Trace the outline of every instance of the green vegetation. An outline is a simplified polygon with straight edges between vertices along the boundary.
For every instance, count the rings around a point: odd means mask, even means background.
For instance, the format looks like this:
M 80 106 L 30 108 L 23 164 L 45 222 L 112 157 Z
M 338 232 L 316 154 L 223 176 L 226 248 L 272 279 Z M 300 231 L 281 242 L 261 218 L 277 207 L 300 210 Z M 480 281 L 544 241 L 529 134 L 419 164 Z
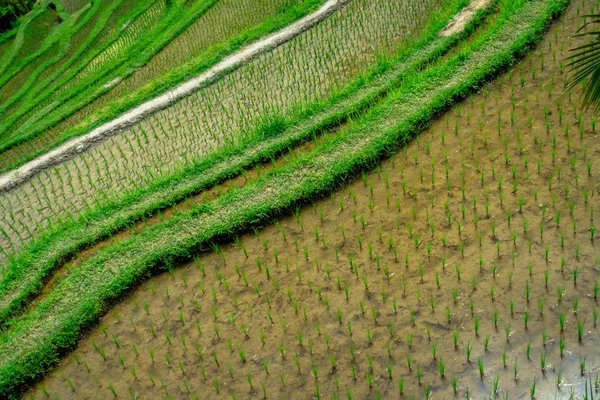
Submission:
M 597 334 L 599 271 L 594 211 L 598 209 L 595 115 L 579 102 L 586 85 L 569 88 L 568 52 L 589 38 L 571 35 L 600 7 L 600 2 L 556 0 L 498 0 L 476 14 L 462 33 L 445 37 L 437 34 L 467 1 L 419 2 L 355 0 L 297 37 L 247 63 L 131 128 L 0 195 L 0 247 L 7 263 L 0 273 L 0 398 L 132 397 L 197 398 L 208 395 L 231 398 L 261 397 L 338 398 L 593 398 L 600 384 L 595 368 L 600 358 L 594 347 Z M 145 22 L 182 4 L 106 2 L 99 9 L 76 0 L 56 7 L 65 20 L 60 28 L 84 40 L 101 14 L 109 18 L 102 26 L 116 26 L 137 12 Z M 123 40 L 127 27 L 136 26 L 132 19 L 119 35 L 103 28 L 85 56 Z M 226 27 L 227 0 L 218 0 L 197 22 L 214 12 L 214 26 Z M 142 73 L 144 66 L 129 76 L 134 86 L 162 68 L 170 71 L 169 56 Z M 175 55 L 195 36 L 187 29 L 170 42 Z M 88 106 L 100 105 L 123 80 Z M 28 77 L 38 64 L 17 72 Z M 13 32 L 1 43 L 13 46 Z M 28 45 L 43 49 L 43 40 Z M 41 53 L 38 65 L 50 59 Z
M 326 195 L 334 188 L 404 145 L 452 103 L 465 97 L 484 82 L 507 68 L 541 39 L 549 23 L 566 5 L 565 1 L 555 0 L 526 2 L 500 1 L 498 14 L 468 41 L 456 43 L 456 52 L 432 58 L 427 45 L 401 57 L 406 69 L 394 89 L 375 93 L 378 101 L 370 107 L 358 108 L 360 112 L 334 133 L 315 143 L 314 148 L 238 188 L 222 194 L 213 201 L 194 206 L 146 229 L 137 235 L 103 249 L 77 267 L 30 311 L 7 323 L 7 328 L 0 337 L 0 392 L 7 395 L 54 365 L 60 352 L 72 348 L 83 329 L 96 321 L 110 303 L 158 267 L 170 269 L 177 263 L 190 259 L 201 246 L 215 243 L 286 213 L 301 204 Z M 355 329 L 367 346 L 374 345 L 381 332 L 377 327 L 388 330 L 380 305 L 370 307 L 369 325 L 361 332 Z M 353 296 L 373 288 L 372 279 L 360 281 L 359 265 L 350 259 L 351 270 L 344 279 L 357 280 L 362 290 L 354 285 L 345 296 L 365 315 L 362 299 L 359 304 Z M 298 348 L 303 357 L 296 356 L 298 370 L 310 370 L 316 383 L 323 378 L 315 364 L 310 365 L 304 353 L 313 354 L 311 337 L 303 340 L 302 332 L 298 331 Z M 354 380 L 362 379 L 368 391 L 377 390 L 373 362 L 367 350 L 368 366 L 361 367 L 360 375 L 352 365 Z M 415 360 L 411 369 L 411 353 L 405 353 L 409 370 L 415 370 L 419 384 L 424 377 L 422 360 Z M 422 322 L 424 312 L 411 313 L 412 326 L 426 327 L 425 341 L 432 336 L 429 325 Z M 212 287 L 213 301 L 217 304 L 228 279 L 218 276 L 219 293 Z M 262 295 L 265 282 L 252 291 L 265 303 L 265 311 L 271 308 L 269 297 Z M 490 369 L 482 356 L 477 356 L 479 373 L 482 381 Z M 205 368 L 219 368 L 225 365 L 213 351 L 213 365 L 202 364 L 202 373 L 206 379 Z M 323 230 L 307 229 L 311 242 L 318 238 L 326 242 Z M 447 355 L 433 356 L 438 362 L 437 369 L 443 377 L 448 366 L 442 363 Z M 225 341 L 224 330 L 214 325 L 214 342 Z M 448 217 L 448 229 L 458 229 L 458 238 L 465 234 L 452 218 Z M 216 392 L 224 390 L 223 381 L 210 376 Z M 264 332 L 260 329 L 261 342 L 271 341 L 272 329 Z M 318 299 L 329 307 L 329 297 L 334 297 L 330 289 Z M 273 361 L 264 359 L 262 365 L 267 376 L 272 369 Z M 213 249 L 225 265 L 227 256 L 215 245 Z M 430 273 L 422 271 L 421 282 L 435 281 Z M 310 292 L 317 292 L 318 281 L 307 280 Z M 419 249 L 421 241 L 414 232 L 409 240 Z M 277 271 L 273 267 L 273 276 L 265 275 L 274 289 Z M 424 380 L 422 389 L 428 397 L 433 387 Z M 483 284 L 473 276 L 473 284 L 469 290 L 475 290 Z M 389 251 L 398 251 L 391 233 Z M 316 384 L 314 393 L 320 398 L 323 385 Z M 297 214 L 298 230 L 304 230 L 301 215 Z M 435 302 L 428 292 L 423 292 L 423 299 L 430 298 L 431 309 Z M 263 393 L 267 393 L 269 380 L 260 383 Z M 534 396 L 537 382 L 535 376 L 529 392 Z M 380 231 L 379 239 L 386 244 L 388 235 Z M 344 313 L 335 324 L 348 323 Z M 405 390 L 403 380 L 396 383 L 401 393 Z M 366 229 L 368 223 L 357 224 L 355 230 Z M 306 249 L 306 259 L 318 257 Z M 361 102 L 354 100 L 345 105 L 355 107 Z M 345 391 L 350 398 L 354 389 L 347 387 Z M 108 389 L 116 396 L 115 388 L 111 382 Z M 265 241 L 262 248 L 271 250 L 269 242 Z M 416 152 L 413 164 L 420 168 Z M 495 344 L 486 339 L 491 352 Z M 391 367 L 386 374 L 393 382 Z M 407 195 L 415 190 L 411 182 Z M 56 266 L 53 261 L 44 273 Z M 499 253 L 503 250 L 499 246 L 492 246 Z M 471 300 L 471 315 L 476 306 Z M 252 379 L 248 374 L 248 382 L 253 389 Z M 340 363 L 336 360 L 335 369 L 340 370 Z M 447 172 L 446 186 L 451 189 Z M 417 265 L 411 263 L 411 269 L 417 271 Z M 228 374 L 236 374 L 234 365 Z M 444 218 L 451 213 L 448 205 Z M 456 257 L 466 257 L 463 250 Z M 390 263 L 398 259 L 394 253 Z M 288 325 L 282 321 L 284 333 Z M 246 336 L 256 335 L 250 330 Z

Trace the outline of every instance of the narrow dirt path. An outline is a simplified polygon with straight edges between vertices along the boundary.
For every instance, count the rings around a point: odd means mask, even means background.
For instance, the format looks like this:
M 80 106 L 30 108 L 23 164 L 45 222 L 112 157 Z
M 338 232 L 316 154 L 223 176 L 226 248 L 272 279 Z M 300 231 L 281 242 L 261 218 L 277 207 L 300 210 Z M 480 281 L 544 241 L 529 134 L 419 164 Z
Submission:
M 236 69 L 260 55 L 290 40 L 325 19 L 337 10 L 343 7 L 353 0 L 328 0 L 323 6 L 313 13 L 304 17 L 285 28 L 243 48 L 239 51 L 227 57 L 205 72 L 177 86 L 163 94 L 140 105 L 109 122 L 102 125 L 85 135 L 70 140 L 53 150 L 27 163 L 16 169 L 0 175 L 0 191 L 5 191 L 23 182 L 39 171 L 67 160 L 84 151 L 94 144 L 118 133 L 157 111 L 165 108 L 202 87 L 211 83 L 223 74 Z
M 469 22 L 479 10 L 486 8 L 490 6 L 493 0 L 472 0 L 470 4 L 464 8 L 461 12 L 456 15 L 455 17 L 440 33 L 441 36 L 450 36 L 453 34 L 460 32 L 465 29 L 466 26 Z

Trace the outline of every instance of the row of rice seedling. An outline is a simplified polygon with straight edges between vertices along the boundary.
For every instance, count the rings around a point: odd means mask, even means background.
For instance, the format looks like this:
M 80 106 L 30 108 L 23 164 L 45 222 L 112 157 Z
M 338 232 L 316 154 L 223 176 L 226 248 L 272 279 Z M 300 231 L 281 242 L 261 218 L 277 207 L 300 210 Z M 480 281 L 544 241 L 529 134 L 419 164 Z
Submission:
M 118 97 L 119 91 L 133 91 L 155 78 L 174 68 L 183 65 L 204 52 L 212 45 L 223 41 L 258 24 L 267 17 L 275 14 L 298 3 L 298 0 L 274 0 L 259 2 L 246 0 L 234 2 L 230 0 L 221 0 L 210 9 L 205 15 L 190 26 L 129 77 L 125 79 L 109 92 L 97 100 L 92 104 L 99 106 L 111 101 Z M 205 28 L 210 25 L 210 29 Z
M 3 195 L 8 217 L 22 210 L 23 192 L 34 186 L 42 204 L 57 198 L 68 198 L 70 204 L 60 204 L 61 213 L 54 215 L 47 206 L 27 211 L 23 222 L 34 233 L 36 224 L 51 223 L 66 216 L 63 212 L 76 213 L 95 200 L 101 201 L 110 193 L 119 193 L 146 185 L 166 174 L 171 174 L 196 159 L 229 144 L 242 140 L 244 132 L 250 132 L 269 115 L 288 113 L 302 103 L 319 101 L 373 65 L 379 52 L 385 49 L 386 44 L 398 46 L 405 36 L 397 36 L 393 26 L 408 20 L 424 7 L 435 7 L 435 1 L 430 4 L 394 2 L 382 8 L 378 2 L 352 2 L 333 20 L 322 23 L 296 38 L 167 109 L 142 122 L 139 126 L 105 142 L 74 160 L 68 161 L 52 171 L 43 173 L 23 187 L 18 187 Z M 20 231 L 14 241 L 31 238 L 30 233 L 9 221 L 10 227 L 3 228 L 10 233 L 14 228 Z M 232 93 L 231 97 L 223 98 L 222 93 Z M 80 176 L 76 182 L 67 176 Z M 366 37 L 370 41 L 360 41 L 359 37 Z M 47 199 L 40 193 L 48 193 Z
M 57 337 L 51 331 L 36 331 L 34 327 L 49 318 L 68 328 L 61 331 L 61 344 L 72 343 L 74 330 L 84 319 L 93 320 L 99 311 L 103 296 L 108 295 L 112 298 L 155 264 L 153 258 L 159 255 L 163 263 L 172 260 L 171 256 L 188 257 L 192 246 L 218 234 L 234 231 L 248 223 L 259 223 L 267 218 L 266 214 L 289 208 L 299 200 L 325 193 L 335 180 L 345 177 L 359 166 L 383 153 L 401 138 L 417 129 L 435 113 L 446 106 L 448 99 L 463 94 L 467 88 L 479 83 L 493 71 L 510 63 L 515 53 L 520 54 L 534 41 L 539 39 L 554 12 L 558 12 L 565 3 L 545 2 L 527 2 L 517 9 L 507 11 L 498 22 L 506 28 L 493 37 L 475 44 L 467 55 L 435 67 L 405 81 L 403 89 L 373 113 L 348 127 L 342 134 L 318 147 L 313 153 L 259 179 L 253 184 L 221 196 L 215 203 L 183 213 L 149 229 L 133 240 L 116 245 L 84 263 L 55 288 L 33 312 L 18 321 L 4 333 L 1 349 L 4 361 L 0 367 L 2 388 L 17 384 L 32 364 L 18 356 L 23 350 L 36 359 L 36 368 L 39 372 L 39 361 L 54 351 L 44 345 L 51 335 L 55 346 Z M 270 296 L 263 296 L 259 285 L 257 291 L 248 290 L 266 303 L 263 307 L 279 307 L 284 299 L 278 297 L 275 304 Z M 385 323 L 379 309 L 365 310 L 365 315 L 377 325 Z M 361 336 L 361 346 L 369 344 L 376 335 L 387 334 L 369 328 Z M 376 382 L 376 374 L 364 372 L 365 391 Z M 311 351 L 312 345 L 301 331 L 295 342 Z M 262 261 L 255 266 L 268 281 L 274 269 L 267 269 Z M 213 356 L 214 369 L 224 365 L 216 350 Z M 357 280 L 352 260 L 348 259 L 343 265 L 355 274 L 352 279 Z M 311 261 L 311 249 L 297 249 L 300 254 Z M 223 381 L 211 375 L 215 390 L 219 391 Z M 335 311 L 336 317 L 323 314 L 328 320 L 347 322 Z M 266 374 L 271 377 L 269 359 L 261 363 Z M 404 115 L 406 119 L 388 121 L 387 116 Z M 370 279 L 363 280 L 360 268 L 358 281 L 368 287 Z M 31 338 L 36 344 L 35 349 L 25 349 Z M 320 380 L 319 366 L 315 362 L 316 370 L 308 366 Z M 216 329 L 214 338 L 224 337 L 224 331 Z M 419 377 L 423 378 L 422 369 L 412 365 Z M 485 358 L 481 357 L 482 370 L 485 377 Z M 154 254 L 141 261 L 143 252 Z M 318 296 L 324 289 L 312 286 Z M 318 231 L 312 240 L 322 241 Z M 416 92 L 424 95 L 417 99 L 411 95 Z M 302 230 L 302 221 L 298 220 L 298 231 Z M 284 343 L 283 354 L 291 345 Z M 320 267 L 327 273 L 326 265 L 319 263 Z M 220 314 L 217 308 L 214 313 L 218 320 Z M 269 337 L 259 332 L 258 338 Z M 273 259 L 278 260 L 278 253 L 274 252 Z M 209 292 L 220 296 L 216 289 Z M 169 332 L 165 340 L 173 339 Z M 354 329 L 347 330 L 358 336 Z M 86 294 L 82 293 L 84 281 Z
M 563 187 L 547 187 L 547 177 L 556 175 L 556 167 L 571 171 L 558 179 L 575 186 L 577 173 L 581 176 L 576 191 L 596 183 L 588 174 L 586 150 L 598 142 L 593 131 L 563 137 L 563 123 L 578 124 L 577 112 L 564 114 L 560 122 L 557 109 L 577 107 L 576 96 L 545 90 L 560 73 L 559 60 L 544 60 L 571 32 L 557 29 L 546 37 L 549 43 L 503 78 L 504 83 L 462 103 L 402 151 L 353 184 L 267 228 L 242 237 L 229 246 L 212 245 L 212 253 L 150 281 L 104 318 L 99 327 L 64 364 L 30 394 L 35 398 L 95 394 L 113 396 L 159 392 L 167 398 L 209 395 L 228 397 L 287 395 L 343 398 L 456 396 L 527 397 L 583 396 L 590 382 L 599 382 L 592 366 L 599 361 L 593 346 L 597 332 L 597 272 L 574 264 L 596 258 L 593 240 L 562 232 L 554 219 L 540 216 L 538 202 L 549 207 L 554 196 L 564 196 Z M 596 201 L 571 191 L 568 199 L 551 206 L 584 226 Z M 519 189 L 501 201 L 496 178 L 481 181 L 480 170 L 513 177 L 513 165 Z M 513 137 L 531 119 L 550 120 L 550 129 L 539 123 L 520 145 Z M 554 163 L 539 142 L 551 143 L 553 135 L 558 136 Z M 524 220 L 546 224 L 548 231 L 520 230 Z M 538 171 L 528 171 L 532 158 L 546 161 Z M 505 151 L 511 162 L 506 166 L 503 159 L 489 153 Z M 496 110 L 503 104 L 509 105 L 498 124 Z M 495 223 L 515 209 L 511 223 Z M 578 2 L 570 8 L 566 21 L 575 16 Z M 583 162 L 570 163 L 573 154 L 583 155 Z M 432 173 L 440 176 L 440 183 L 426 179 Z M 521 197 L 535 193 L 530 203 Z M 573 141 L 569 152 L 563 142 Z M 531 75 L 544 62 L 544 70 Z
M 158 0 L 151 3 L 150 7 L 143 13 L 130 23 L 127 26 L 119 36 L 118 39 L 113 42 L 109 46 L 87 63 L 84 69 L 78 72 L 77 75 L 64 85 L 52 96 L 55 100 L 63 91 L 68 91 L 81 80 L 99 70 L 102 66 L 118 57 L 142 35 L 148 31 L 159 19 L 163 17 L 167 8 L 166 0 Z
M 158 212 L 162 221 L 161 209 L 183 201 L 187 204 L 190 196 L 207 189 L 233 176 L 241 174 L 248 179 L 245 169 L 258 162 L 269 161 L 301 142 L 315 137 L 328 129 L 341 124 L 352 116 L 360 115 L 372 107 L 414 70 L 421 69 L 448 49 L 480 23 L 486 12 L 472 21 L 470 27 L 460 35 L 442 38 L 436 34 L 460 8 L 459 4 L 449 4 L 438 18 L 433 18 L 423 34 L 423 39 L 414 44 L 407 43 L 400 56 L 380 65 L 367 76 L 360 79 L 324 103 L 310 106 L 311 113 L 268 123 L 250 135 L 239 147 L 223 150 L 203 159 L 194 160 L 194 165 L 153 184 L 147 189 L 129 194 L 115 203 L 87 211 L 76 220 L 67 222 L 55 227 L 30 245 L 24 253 L 32 255 L 14 258 L 8 267 L 8 272 L 2 282 L 0 301 L 0 320 L 4 321 L 18 311 L 27 299 L 39 292 L 41 283 L 47 275 L 60 266 L 63 261 L 73 256 L 83 247 L 92 245 L 102 238 L 113 234 L 126 225 Z
M 297 0 L 293 2 L 285 2 L 287 7 L 270 7 L 271 14 L 264 15 L 261 23 L 250 27 L 246 24 L 237 25 L 238 31 L 226 40 L 219 42 L 222 38 L 214 35 L 215 29 L 209 29 L 215 39 L 211 47 L 174 71 L 170 69 L 169 74 L 156 76 L 145 86 L 134 92 L 126 94 L 120 93 L 119 102 L 113 102 L 111 106 L 98 110 L 93 100 L 110 91 L 118 81 L 134 73 L 171 41 L 195 22 L 202 24 L 204 14 L 217 2 L 213 0 L 205 0 L 188 5 L 183 3 L 172 3 L 167 16 L 152 28 L 151 34 L 145 35 L 122 55 L 122 62 L 114 61 L 110 67 L 101 71 L 102 79 L 106 86 L 99 86 L 97 80 L 81 82 L 77 91 L 73 90 L 64 92 L 60 99 L 51 102 L 49 96 L 55 89 L 49 88 L 42 96 L 32 97 L 18 113 L 0 127 L 3 131 L 7 129 L 13 132 L 13 137 L 2 146 L 2 151 L 38 135 L 44 130 L 52 127 L 51 131 L 44 133 L 45 137 L 33 143 L 37 150 L 33 152 L 17 148 L 9 150 L 6 160 L 14 163 L 14 153 L 26 152 L 19 162 L 23 162 L 35 157 L 37 153 L 55 145 L 69 135 L 76 135 L 85 132 L 104 120 L 124 111 L 164 91 L 190 76 L 198 73 L 216 63 L 223 57 L 239 48 L 245 43 L 258 39 L 264 34 L 279 29 L 315 9 L 324 0 Z M 81 118 L 89 113 L 92 108 L 96 111 L 95 118 L 83 125 L 69 131 Z M 242 20 L 253 21 L 260 18 L 256 11 L 249 10 Z M 225 10 L 241 10 L 239 2 Z M 235 20 L 230 18 L 226 20 L 228 26 L 236 25 Z M 266 0 L 256 4 L 271 4 L 274 0 Z M 282 6 L 282 0 L 274 1 Z M 12 164 L 4 164 L 3 168 L 7 168 Z M 269 11 L 259 8 L 260 12 Z M 83 108 L 82 113 L 75 113 Z M 62 79 L 63 84 L 69 80 Z

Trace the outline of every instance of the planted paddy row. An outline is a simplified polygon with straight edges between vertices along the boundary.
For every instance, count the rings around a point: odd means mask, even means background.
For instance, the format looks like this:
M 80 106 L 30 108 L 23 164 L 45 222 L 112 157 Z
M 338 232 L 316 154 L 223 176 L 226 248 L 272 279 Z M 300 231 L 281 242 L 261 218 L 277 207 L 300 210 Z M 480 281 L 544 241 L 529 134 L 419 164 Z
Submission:
M 508 125 L 500 129 L 498 143 L 458 127 L 473 126 L 477 109 L 475 102 L 470 113 L 466 104 L 456 112 L 460 115 L 453 132 L 450 120 L 445 127 L 448 131 L 416 147 L 408 148 L 401 165 L 382 166 L 381 178 L 367 176 L 352 186 L 344 198 L 333 198 L 331 202 L 317 204 L 307 212 L 296 212 L 296 219 L 286 220 L 271 236 L 263 237 L 259 231 L 252 248 L 248 237 L 239 240 L 235 257 L 217 246 L 213 247 L 222 266 L 218 269 L 199 258 L 194 279 L 188 279 L 192 272 L 180 275 L 181 270 L 174 270 L 173 275 L 181 277 L 181 285 L 191 285 L 198 296 L 199 311 L 212 304 L 213 326 L 204 315 L 198 328 L 192 320 L 191 306 L 180 313 L 178 323 L 192 327 L 199 333 L 177 331 L 181 346 L 173 340 L 174 324 L 156 336 L 173 345 L 173 350 L 162 353 L 168 373 L 172 376 L 176 368 L 187 376 L 205 377 L 209 380 L 200 393 L 219 393 L 226 397 L 246 395 L 246 390 L 266 390 L 268 394 L 283 388 L 298 388 L 303 394 L 374 396 L 394 390 L 418 395 L 439 386 L 452 391 L 452 375 L 462 372 L 453 360 L 449 330 L 439 328 L 448 318 L 457 325 L 457 354 L 464 352 L 464 382 L 457 380 L 457 391 L 488 391 L 496 387 L 494 355 L 502 354 L 501 343 L 492 336 L 492 322 L 484 323 L 482 318 L 490 316 L 475 307 L 485 308 L 491 302 L 500 302 L 496 321 L 510 324 L 508 332 L 522 335 L 539 332 L 531 310 L 523 306 L 523 297 L 542 296 L 541 284 L 533 282 L 538 270 L 531 267 L 531 281 L 512 281 L 510 260 L 519 260 L 528 250 L 528 238 L 539 240 L 527 223 L 522 236 L 514 235 L 511 226 L 519 216 L 507 217 L 507 228 L 492 222 L 492 216 L 500 221 L 513 206 L 504 190 L 525 172 L 512 169 L 523 154 L 511 138 L 519 134 Z M 6 362 L 2 368 L 2 385 L 15 381 L 23 371 L 33 366 L 28 359 L 9 358 L 17 351 L 22 351 L 35 326 L 50 317 L 58 330 L 35 337 L 36 347 L 29 349 L 27 354 L 44 359 L 54 352 L 43 343 L 69 347 L 76 327 L 83 322 L 82 316 L 92 321 L 99 312 L 98 301 L 115 295 L 148 272 L 148 265 L 163 267 L 168 260 L 187 258 L 197 244 L 209 245 L 210 238 L 270 220 L 267 216 L 284 212 L 298 203 L 324 194 L 332 188 L 332 182 L 339 182 L 365 164 L 376 160 L 400 140 L 405 140 L 436 112 L 444 108 L 448 99 L 465 94 L 465 90 L 480 82 L 499 67 L 509 64 L 514 53 L 520 54 L 530 44 L 538 40 L 553 12 L 559 11 L 564 4 L 539 1 L 510 7 L 501 2 L 501 13 L 485 35 L 463 50 L 468 57 L 457 57 L 426 70 L 421 74 L 405 80 L 401 89 L 391 93 L 385 101 L 371 112 L 340 130 L 337 136 L 326 141 L 309 154 L 207 204 L 176 215 L 163 223 L 148 229 L 135 238 L 102 251 L 76 269 L 49 294 L 34 311 L 13 322 L 1 340 Z M 97 388 L 79 382 L 71 375 L 64 373 L 65 393 L 90 387 L 100 393 L 134 394 L 152 387 L 144 381 L 136 386 L 138 371 L 148 372 L 140 355 L 140 365 L 128 361 L 128 352 L 117 360 L 123 370 L 132 371 L 130 380 L 98 381 Z M 548 286 L 557 293 L 557 304 L 583 286 L 581 282 L 591 282 L 583 269 L 577 269 L 574 278 L 579 284 L 572 292 L 558 290 L 562 283 L 570 283 L 568 276 L 548 274 L 549 280 L 555 275 L 559 278 Z M 172 387 L 173 381 L 164 379 L 162 365 L 154 364 L 164 385 L 165 396 L 197 391 L 186 378 L 182 387 Z M 486 146 L 501 146 L 500 138 L 506 139 L 504 165 L 490 164 L 494 158 Z M 510 303 L 507 299 L 513 289 L 516 312 L 522 312 L 523 329 L 511 322 Z M 540 239 L 547 240 L 551 225 L 534 212 L 528 217 L 533 225 L 542 220 Z M 466 214 L 461 220 L 461 215 L 474 198 L 479 199 L 473 207 L 480 215 L 470 224 Z M 581 299 L 575 307 L 578 313 L 594 316 L 592 304 Z M 303 372 L 298 382 L 280 371 L 298 364 Z M 95 354 L 109 362 L 114 359 L 107 356 L 108 344 L 96 341 Z M 556 169 L 540 163 L 540 175 L 529 179 L 536 188 L 540 179 L 546 181 L 544 174 Z M 575 207 L 596 199 L 582 194 L 579 198 L 571 187 L 571 199 Z M 251 315 L 250 308 L 264 316 L 263 333 L 247 327 L 260 324 Z M 187 347 L 197 352 L 193 370 L 182 358 Z M 131 346 L 133 354 L 137 354 L 132 344 L 116 333 L 111 339 L 116 346 Z M 463 146 L 462 137 L 482 140 L 476 151 Z M 546 256 L 550 264 L 554 249 L 549 246 L 541 252 L 532 246 L 533 254 Z M 481 130 L 493 134 L 496 124 L 483 118 Z M 405 287 L 389 284 L 389 295 L 385 284 L 399 278 L 401 273 L 406 276 Z M 171 313 L 161 313 L 148 305 L 148 315 L 161 315 L 167 326 Z M 471 179 L 471 172 L 479 178 L 479 170 L 487 171 L 479 189 Z M 427 168 L 439 172 L 440 180 L 430 176 L 431 184 L 425 181 Z M 278 344 L 259 354 L 258 346 L 263 341 Z M 395 324 L 414 323 L 414 334 L 401 329 Z M 594 335 L 584 335 L 585 323 L 580 330 L 583 347 Z M 496 114 L 497 107 L 486 107 L 487 96 L 480 111 Z M 539 392 L 545 390 L 541 382 L 525 386 Z M 277 319 L 272 306 L 283 319 L 280 332 L 276 331 Z M 589 247 L 580 246 L 575 256 L 589 254 Z M 559 315 L 556 331 L 547 330 L 546 337 L 557 335 L 561 319 Z M 517 363 L 523 382 L 527 378 L 519 359 Z M 549 196 L 555 189 L 549 187 L 547 192 L 540 190 L 535 194 Z M 541 314 L 551 316 L 551 312 L 537 303 Z M 527 204 L 536 204 L 523 201 L 521 213 L 528 214 Z M 191 301 L 181 295 L 177 300 L 187 306 Z M 96 368 L 86 361 L 81 364 L 83 370 Z M 344 227 L 331 226 L 336 219 L 342 219 Z M 145 351 L 151 361 L 157 347 Z M 147 382 L 160 383 L 152 372 Z M 248 352 L 256 354 L 257 358 L 243 360 Z M 304 328 L 304 305 L 306 306 L 306 319 L 310 328 Z M 579 146 L 593 136 L 582 135 Z M 573 338 L 565 336 L 565 350 Z M 444 141 L 440 147 L 430 145 L 437 140 Z M 525 178 L 519 191 L 527 192 Z M 169 288 L 165 296 L 169 299 L 175 289 Z M 455 148 L 449 159 L 444 150 Z M 87 294 L 78 296 L 83 283 Z M 587 223 L 575 213 L 580 226 Z M 257 360 L 259 371 L 254 370 L 252 359 Z M 508 232 L 512 232 L 509 240 L 500 241 Z M 373 356 L 368 350 L 372 341 L 375 350 Z M 594 229 L 588 227 L 591 237 L 588 243 L 592 243 Z M 504 114 L 499 121 L 513 121 Z M 587 154 L 581 158 L 587 170 Z M 400 315 L 390 324 L 385 319 Z M 466 355 L 476 357 L 469 365 Z M 503 382 L 498 381 L 499 388 L 508 389 Z M 481 268 L 475 256 L 482 255 Z M 422 351 L 412 354 L 412 345 Z M 430 155 L 441 161 L 430 163 Z M 133 331 L 141 330 L 133 320 Z M 413 93 L 419 93 L 424 96 L 416 100 Z M 449 315 L 443 312 L 445 306 L 450 307 Z M 529 104 L 524 116 L 534 108 Z M 565 371 L 571 371 L 571 366 L 565 363 Z M 151 317 L 143 322 L 156 323 Z M 510 239 L 514 240 L 511 257 Z M 200 278 L 213 286 L 201 284 Z M 390 341 L 376 340 L 388 336 Z M 277 347 L 282 358 L 275 356 Z M 499 183 L 496 177 L 506 175 Z M 557 202 L 552 208 L 565 205 Z M 192 348 L 191 341 L 200 343 Z M 563 171 L 561 179 L 568 179 Z M 99 296 L 94 300 L 85 296 Z M 573 168 L 582 168 L 575 162 Z

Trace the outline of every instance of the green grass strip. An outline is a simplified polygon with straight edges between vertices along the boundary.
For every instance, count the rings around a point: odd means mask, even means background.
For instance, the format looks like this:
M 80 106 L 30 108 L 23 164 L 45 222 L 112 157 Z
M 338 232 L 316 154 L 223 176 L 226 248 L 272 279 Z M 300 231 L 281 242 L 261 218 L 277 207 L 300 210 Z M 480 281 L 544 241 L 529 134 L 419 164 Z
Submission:
M 489 29 L 490 35 L 484 35 L 454 58 L 419 73 L 414 73 L 382 104 L 310 153 L 287 165 L 261 177 L 246 187 L 228 192 L 211 203 L 198 206 L 144 231 L 140 235 L 105 249 L 76 269 L 45 298 L 34 311 L 26 315 L 0 337 L 0 395 L 15 397 L 31 382 L 54 365 L 63 353 L 75 345 L 84 328 L 96 322 L 110 304 L 158 267 L 171 267 L 174 261 L 189 258 L 200 245 L 245 229 L 254 224 L 265 223 L 298 205 L 324 195 L 335 187 L 353 177 L 359 170 L 371 166 L 406 142 L 453 102 L 466 96 L 487 80 L 503 71 L 541 40 L 550 22 L 567 4 L 568 0 L 532 0 L 514 8 L 512 12 L 504 12 Z
M 245 169 L 260 162 L 274 158 L 303 141 L 309 140 L 313 136 L 352 117 L 356 118 L 373 106 L 393 88 L 399 86 L 406 74 L 418 69 L 441 56 L 480 24 L 487 12 L 482 10 L 462 34 L 446 38 L 436 35 L 466 2 L 462 0 L 451 1 L 440 13 L 433 16 L 417 42 L 408 43 L 394 59 L 384 60 L 367 76 L 361 77 L 340 92 L 323 102 L 305 106 L 305 110 L 286 116 L 275 116 L 264 121 L 237 146 L 227 148 L 195 161 L 193 167 L 186 168 L 176 174 L 167 176 L 146 189 L 136 190 L 101 208 L 85 212 L 78 220 L 63 224 L 48 231 L 24 250 L 19 257 L 10 262 L 0 283 L 0 325 L 9 325 L 8 320 L 19 313 L 31 298 L 39 293 L 47 276 L 67 259 L 83 249 L 141 219 L 182 201 L 186 198 L 241 173 Z
M 76 126 L 67 130 L 45 147 L 24 157 L 17 161 L 0 169 L 3 172 L 17 167 L 56 147 L 71 138 L 84 134 L 130 109 L 164 92 L 170 88 L 208 69 L 226 57 L 250 43 L 279 30 L 315 10 L 326 0 L 303 0 L 302 2 L 271 17 L 226 41 L 210 46 L 200 55 L 184 65 L 172 69 L 167 73 L 149 82 L 132 93 L 128 93 L 97 111 Z M 31 123 L 27 123 L 20 127 L 10 137 L 0 140 L 0 153 L 34 138 L 88 104 L 112 88 L 97 84 L 98 75 L 81 83 L 82 91 L 71 90 L 69 101 L 64 103 L 56 102 L 61 108 L 49 115 L 40 115 L 38 119 Z M 144 64 L 184 29 L 180 29 L 169 35 L 158 35 L 159 41 L 150 45 L 152 52 L 140 51 L 127 55 L 136 60 L 135 64 L 123 62 L 127 54 L 116 60 L 113 66 L 118 68 L 110 72 L 110 76 L 126 78 L 134 72 L 135 68 Z M 0 126 L 0 134 L 6 130 L 16 119 L 17 115 Z

